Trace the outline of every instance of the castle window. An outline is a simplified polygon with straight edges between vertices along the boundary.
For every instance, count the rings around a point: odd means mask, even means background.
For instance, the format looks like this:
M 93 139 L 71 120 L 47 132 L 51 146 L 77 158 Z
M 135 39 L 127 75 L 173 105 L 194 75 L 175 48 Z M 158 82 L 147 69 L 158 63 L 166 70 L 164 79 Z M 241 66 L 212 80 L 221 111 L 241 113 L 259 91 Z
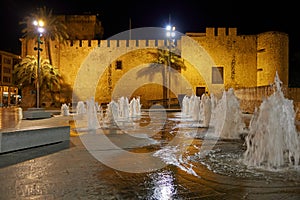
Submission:
M 224 71 L 223 67 L 212 67 L 212 84 L 224 84 Z
M 114 69 L 118 70 L 122 70 L 122 62 L 123 61 L 120 60 L 116 61 L 116 68 Z

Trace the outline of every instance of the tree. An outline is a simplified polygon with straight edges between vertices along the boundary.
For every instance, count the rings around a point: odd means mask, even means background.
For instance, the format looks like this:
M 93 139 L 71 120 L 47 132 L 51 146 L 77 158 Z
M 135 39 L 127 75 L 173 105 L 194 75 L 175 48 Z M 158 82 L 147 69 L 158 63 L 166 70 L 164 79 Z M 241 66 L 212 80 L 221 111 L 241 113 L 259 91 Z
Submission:
M 158 52 L 158 63 L 167 65 L 171 64 L 170 65 L 170 67 L 176 70 L 180 73 L 182 69 L 185 69 L 186 67 L 184 63 L 182 58 L 174 52 L 166 50 L 159 49 Z M 169 57 L 170 59 L 170 63 L 169 62 Z
M 174 51 L 170 51 L 167 49 L 159 49 L 155 52 L 150 52 L 150 55 L 151 54 L 155 57 L 156 61 L 152 63 L 149 67 L 139 71 L 138 75 L 141 76 L 149 76 L 151 80 L 152 77 L 153 79 L 154 73 L 159 73 L 159 70 L 155 69 L 156 68 L 160 69 L 162 65 L 166 66 L 162 68 L 162 74 L 163 84 L 162 89 L 163 103 L 166 108 L 167 104 L 166 100 L 168 99 L 168 89 L 171 89 L 166 87 L 168 87 L 167 80 L 169 79 L 166 77 L 168 69 L 169 64 L 172 69 L 177 70 L 181 74 L 181 70 L 186 68 L 186 67 L 183 60 L 179 54 L 176 50 L 176 48 Z
M 19 85 L 21 89 L 27 87 L 36 89 L 37 80 L 37 76 L 38 62 L 37 58 L 34 56 L 27 55 L 26 57 L 22 59 L 19 63 L 14 66 L 14 70 L 13 73 L 15 82 Z M 55 98 L 54 94 L 60 90 L 62 78 L 58 71 L 55 67 L 51 65 L 48 59 L 42 59 L 41 57 L 41 62 L 40 64 L 41 68 L 39 80 L 40 80 L 40 91 L 43 97 L 48 97 L 50 96 L 46 94 L 50 94 L 52 102 L 54 102 Z
M 65 45 L 68 43 L 69 35 L 67 31 L 67 26 L 56 16 L 52 14 L 52 10 L 49 10 L 45 7 L 41 7 L 43 8 L 38 8 L 36 13 L 32 13 L 28 16 L 24 17 L 24 19 L 18 23 L 21 25 L 25 25 L 25 29 L 22 29 L 23 37 L 28 40 L 28 39 L 32 39 L 36 38 L 38 33 L 37 32 L 36 28 L 33 24 L 34 19 L 35 20 L 43 20 L 44 24 L 45 31 L 42 36 L 43 36 L 46 48 L 46 54 L 49 60 L 50 64 L 52 64 L 52 59 L 50 47 L 50 41 L 57 41 L 61 44 Z
M 179 71 L 177 72 L 181 73 L 181 70 L 186 68 L 186 66 L 184 64 L 183 60 L 180 56 L 173 52 L 168 50 L 159 50 L 158 52 L 158 56 L 159 60 L 158 61 L 159 63 L 167 65 L 167 67 L 169 66 L 173 69 Z M 169 98 L 172 98 L 169 96 L 168 98 L 167 92 L 169 90 L 171 90 L 171 88 L 168 88 L 164 87 L 163 90 L 163 97 L 166 101 Z M 169 74 L 169 78 L 165 78 L 164 79 L 165 82 L 169 79 L 170 79 L 170 74 Z M 168 84 L 165 83 L 165 84 L 166 86 L 170 87 L 170 80 Z M 169 103 L 165 102 L 165 106 L 169 105 L 167 104 Z M 166 74 L 171 73 L 171 71 L 170 71 Z

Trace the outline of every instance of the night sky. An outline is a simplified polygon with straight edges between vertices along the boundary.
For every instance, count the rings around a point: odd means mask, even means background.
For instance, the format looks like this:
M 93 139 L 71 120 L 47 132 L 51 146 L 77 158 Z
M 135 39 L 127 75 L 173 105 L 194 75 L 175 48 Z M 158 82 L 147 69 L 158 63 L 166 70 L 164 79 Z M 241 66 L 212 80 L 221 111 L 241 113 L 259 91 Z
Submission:
M 135 1 L 79 0 L 74 1 L 68 0 L 1 0 L 0 5 L 0 15 L 1 35 L 0 50 L 8 51 L 14 53 L 20 54 L 20 46 L 21 28 L 19 22 L 26 16 L 35 11 L 39 7 L 45 6 L 53 11 L 54 14 L 82 14 L 87 13 L 94 14 L 98 14 L 104 28 L 104 39 L 129 29 L 131 20 L 131 28 L 154 27 L 159 27 L 164 28 L 168 22 L 170 15 L 172 23 L 176 26 L 176 30 L 182 33 L 191 32 L 205 32 L 205 27 L 236 27 L 239 34 L 256 34 L 268 31 L 281 31 L 289 34 L 290 48 L 290 65 L 292 82 L 300 85 L 300 77 L 298 80 L 295 74 L 300 74 L 299 65 L 295 60 L 300 60 L 300 31 L 298 25 L 299 16 L 300 11 L 295 1 L 235 1 L 231 0 L 223 1 L 191 1 L 187 0 L 183 1 L 176 0 L 170 1 L 159 0 Z

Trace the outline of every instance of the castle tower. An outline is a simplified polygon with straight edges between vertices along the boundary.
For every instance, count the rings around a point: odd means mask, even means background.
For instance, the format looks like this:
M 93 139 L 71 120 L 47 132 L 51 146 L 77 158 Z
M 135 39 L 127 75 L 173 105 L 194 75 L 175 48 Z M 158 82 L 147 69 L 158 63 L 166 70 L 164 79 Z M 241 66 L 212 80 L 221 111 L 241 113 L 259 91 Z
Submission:
M 275 75 L 277 70 L 280 79 L 283 83 L 283 85 L 288 85 L 288 75 L 289 71 L 288 60 L 288 35 L 280 32 L 268 32 L 257 35 L 257 86 L 265 86 L 269 85 L 274 82 Z

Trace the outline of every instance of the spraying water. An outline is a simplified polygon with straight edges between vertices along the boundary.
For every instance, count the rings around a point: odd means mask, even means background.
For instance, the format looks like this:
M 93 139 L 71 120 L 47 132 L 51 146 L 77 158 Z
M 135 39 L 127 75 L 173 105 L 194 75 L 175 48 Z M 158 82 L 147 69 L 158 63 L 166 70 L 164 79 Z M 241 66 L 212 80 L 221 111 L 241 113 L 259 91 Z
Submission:
M 289 166 L 299 166 L 300 162 L 299 158 L 300 154 L 300 148 L 299 135 L 297 132 L 295 124 L 295 113 L 293 105 L 293 101 L 285 98 L 280 86 L 282 82 L 280 81 L 277 73 L 276 72 L 275 81 L 275 91 L 273 94 L 263 101 L 258 110 L 255 111 L 249 125 L 249 134 L 245 137 L 247 149 L 244 155 L 244 163 L 250 166 L 259 167 L 269 169 L 278 169 Z
M 215 108 L 213 113 L 212 118 L 210 125 L 214 127 L 214 133 L 211 134 L 215 136 L 224 139 L 241 139 L 241 135 L 243 132 L 245 127 L 245 123 L 243 122 L 242 115 L 242 111 L 241 111 L 239 102 L 237 98 L 234 93 L 234 91 L 231 87 L 228 91 L 224 91 L 222 97 L 218 102 Z
M 201 123 L 201 127 L 208 127 L 209 125 L 210 120 L 211 116 L 211 101 L 210 97 L 206 94 L 202 94 L 201 98 L 195 95 L 193 95 L 190 97 L 186 96 L 183 98 L 181 115 L 182 119 L 190 118 L 192 121 Z
M 94 130 L 100 128 L 100 125 L 98 121 L 96 105 L 94 99 L 95 98 L 91 98 L 86 101 L 87 107 L 87 118 L 88 126 L 88 130 Z
M 77 104 L 76 109 L 76 113 L 77 115 L 81 114 L 85 114 L 86 112 L 86 110 L 85 105 L 83 101 L 79 101 Z
M 208 127 L 210 122 L 212 110 L 212 104 L 211 99 L 208 95 L 204 93 L 201 98 L 200 109 L 201 113 L 200 115 L 202 118 L 201 119 L 204 127 Z
M 61 115 L 64 116 L 69 116 L 70 114 L 69 107 L 65 102 L 63 105 L 62 103 L 61 110 Z

